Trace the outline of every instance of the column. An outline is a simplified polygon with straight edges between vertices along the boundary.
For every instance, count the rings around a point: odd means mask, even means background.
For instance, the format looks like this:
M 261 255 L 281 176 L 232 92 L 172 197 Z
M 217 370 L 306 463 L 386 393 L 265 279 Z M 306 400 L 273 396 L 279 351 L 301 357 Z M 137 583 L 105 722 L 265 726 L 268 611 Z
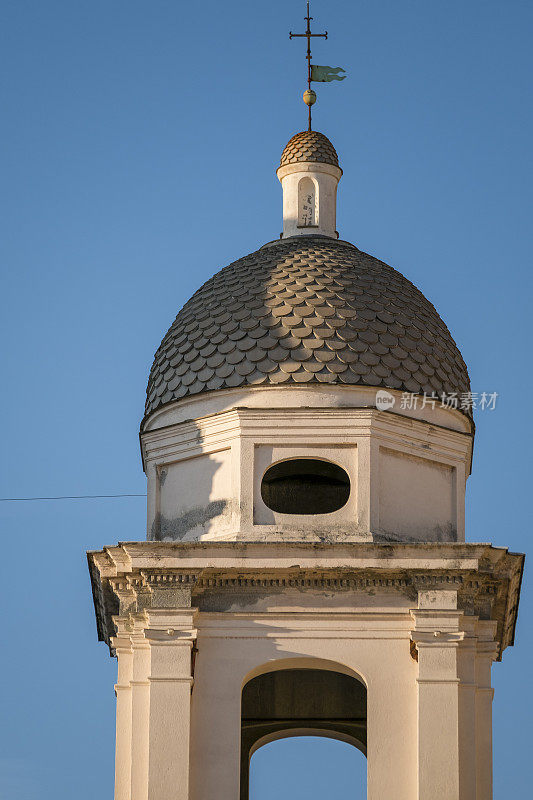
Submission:
M 131 746 L 132 724 L 132 690 L 131 683 L 133 676 L 133 652 L 130 635 L 132 631 L 129 619 L 115 616 L 114 621 L 117 632 L 116 636 L 112 638 L 111 644 L 116 653 L 118 664 L 118 671 L 117 682 L 114 687 L 117 700 L 116 709 L 116 744 L 115 767 L 115 800 L 131 800 Z
M 191 749 L 191 800 L 238 800 L 240 779 L 241 697 L 243 673 L 247 672 L 250 659 L 250 649 L 255 653 L 254 639 L 249 650 L 250 642 L 235 636 L 234 629 L 230 638 L 207 635 L 199 637 L 199 649 L 192 703 L 193 719 Z M 223 631 L 225 621 L 219 620 Z M 260 664 L 262 656 L 258 654 L 257 658 Z
M 132 663 L 131 698 L 131 723 L 132 727 L 131 744 L 131 800 L 148 800 L 148 761 L 149 729 L 150 689 L 149 677 L 150 673 L 150 646 L 144 634 L 147 621 L 143 612 L 132 614 L 133 630 L 131 637 L 133 658 Z
M 418 657 L 418 800 L 476 800 L 476 698 L 475 667 L 476 639 L 474 635 L 475 617 L 466 617 L 457 608 L 457 591 L 433 590 L 419 593 L 418 609 L 411 612 L 415 622 L 412 638 L 416 644 Z
M 476 656 L 476 790 L 476 800 L 492 800 L 493 793 L 492 786 L 492 704 L 494 691 L 491 687 L 491 664 L 497 658 L 498 650 L 494 639 L 497 623 L 491 620 L 478 621 L 478 644 Z
M 369 436 L 361 436 L 357 443 L 357 479 L 356 483 L 357 499 L 357 524 L 360 531 L 366 533 L 377 530 L 379 526 L 379 519 L 375 517 L 379 511 L 376 500 L 378 480 L 374 484 L 374 474 L 373 470 L 379 469 L 379 463 L 376 459 L 376 450 Z
M 189 800 L 190 745 L 190 710 L 192 678 L 191 669 L 191 653 L 196 634 L 193 624 L 196 608 L 146 609 L 147 624 L 145 635 L 150 651 L 148 745 L 148 800 Z

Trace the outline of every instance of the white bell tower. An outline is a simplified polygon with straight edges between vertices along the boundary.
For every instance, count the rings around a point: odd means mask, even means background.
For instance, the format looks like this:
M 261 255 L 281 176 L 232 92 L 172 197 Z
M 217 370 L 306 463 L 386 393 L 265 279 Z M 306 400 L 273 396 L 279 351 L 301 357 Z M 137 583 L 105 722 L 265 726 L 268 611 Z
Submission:
M 147 541 L 122 543 L 88 555 L 99 637 L 117 659 L 115 800 L 247 800 L 251 755 L 266 742 L 298 734 L 326 735 L 349 743 L 368 756 L 368 800 L 492 800 L 492 711 L 491 666 L 514 640 L 524 556 L 503 548 L 465 542 L 465 488 L 471 465 L 474 429 L 471 413 L 451 399 L 469 391 L 468 371 L 456 344 L 432 304 L 402 274 L 336 235 L 336 188 L 342 173 L 334 147 L 324 135 L 310 131 L 296 134 L 285 147 L 277 173 L 283 188 L 283 237 L 234 262 L 205 283 L 182 308 L 159 347 L 152 366 L 140 435 L 148 498 Z

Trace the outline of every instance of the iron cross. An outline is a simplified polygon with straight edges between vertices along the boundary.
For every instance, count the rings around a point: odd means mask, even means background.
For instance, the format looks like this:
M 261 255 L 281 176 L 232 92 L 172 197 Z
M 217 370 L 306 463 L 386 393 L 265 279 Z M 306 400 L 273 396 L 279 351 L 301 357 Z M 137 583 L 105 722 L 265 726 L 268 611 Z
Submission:
M 308 90 L 311 91 L 311 38 L 315 37 L 317 38 L 321 37 L 327 39 L 328 33 L 311 33 L 310 21 L 314 18 L 310 16 L 309 1 L 307 3 L 307 16 L 305 17 L 307 24 L 306 32 L 301 34 L 289 33 L 289 39 L 303 37 L 307 38 L 307 54 L 306 56 L 308 64 Z M 311 130 L 311 105 L 309 105 L 309 130 Z

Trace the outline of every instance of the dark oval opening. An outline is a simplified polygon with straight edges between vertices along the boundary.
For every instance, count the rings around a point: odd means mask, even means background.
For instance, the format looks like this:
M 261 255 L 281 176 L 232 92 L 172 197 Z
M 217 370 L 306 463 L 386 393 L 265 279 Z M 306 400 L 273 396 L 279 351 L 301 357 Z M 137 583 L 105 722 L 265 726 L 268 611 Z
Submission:
M 270 509 L 276 512 L 290 514 L 321 514 L 334 512 L 346 504 L 350 493 L 350 480 L 344 469 L 332 463 L 314 459 L 295 459 L 281 462 L 270 467 L 264 475 L 261 486 L 261 495 L 264 502 Z

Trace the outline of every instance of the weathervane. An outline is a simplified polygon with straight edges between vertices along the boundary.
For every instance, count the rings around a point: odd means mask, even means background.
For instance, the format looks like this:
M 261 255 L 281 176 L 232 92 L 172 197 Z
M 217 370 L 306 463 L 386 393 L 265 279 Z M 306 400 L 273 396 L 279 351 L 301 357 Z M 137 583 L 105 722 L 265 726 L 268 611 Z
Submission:
M 311 107 L 316 101 L 316 93 L 311 88 L 311 82 L 330 82 L 334 80 L 342 80 L 347 76 L 338 74 L 345 71 L 342 67 L 334 68 L 326 66 L 320 66 L 311 64 L 311 38 L 322 38 L 327 39 L 328 35 L 327 31 L 323 33 L 312 33 L 310 23 L 313 18 L 310 15 L 309 2 L 307 2 L 307 16 L 305 17 L 307 24 L 305 33 L 299 34 L 289 32 L 289 39 L 304 37 L 307 39 L 307 52 L 306 57 L 308 64 L 308 88 L 303 95 L 303 99 L 308 108 L 308 130 L 312 131 L 311 122 Z

